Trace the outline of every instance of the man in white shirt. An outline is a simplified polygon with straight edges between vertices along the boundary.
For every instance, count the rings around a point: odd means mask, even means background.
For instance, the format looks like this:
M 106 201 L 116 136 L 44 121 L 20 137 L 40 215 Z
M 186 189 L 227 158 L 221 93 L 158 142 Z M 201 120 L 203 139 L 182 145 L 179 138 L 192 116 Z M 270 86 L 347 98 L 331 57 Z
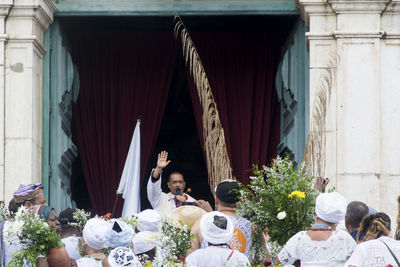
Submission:
M 168 152 L 164 151 L 158 154 L 157 166 L 152 172 L 149 179 L 147 186 L 147 192 L 149 201 L 153 208 L 159 212 L 162 217 L 167 216 L 175 209 L 181 205 L 186 202 L 193 202 L 196 200 L 184 193 L 184 191 L 186 184 L 184 178 L 182 174 L 178 172 L 174 172 L 169 176 L 169 180 L 167 184 L 170 190 L 170 193 L 163 193 L 161 187 L 161 174 L 163 169 L 168 166 L 171 161 L 168 158 Z

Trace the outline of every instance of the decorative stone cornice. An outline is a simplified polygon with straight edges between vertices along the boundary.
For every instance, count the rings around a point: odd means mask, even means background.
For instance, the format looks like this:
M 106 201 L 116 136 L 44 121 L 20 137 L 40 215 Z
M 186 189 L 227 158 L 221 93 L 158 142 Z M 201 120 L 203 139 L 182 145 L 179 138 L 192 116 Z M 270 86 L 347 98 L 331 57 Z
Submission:
M 381 31 L 371 32 L 352 32 L 338 31 L 334 31 L 332 35 L 336 38 L 381 38 L 384 36 L 385 32 Z
M 33 44 L 36 51 L 37 51 L 38 55 L 43 56 L 46 51 L 46 50 L 43 45 L 37 38 L 36 36 L 24 36 L 16 38 L 9 37 L 7 40 L 7 42 L 11 44 L 14 43 L 19 43 L 17 44 L 26 43 Z
M 334 13 L 331 6 L 328 4 L 327 0 L 295 0 L 297 1 L 297 5 L 299 8 L 301 12 L 301 17 L 309 27 L 309 21 L 310 15 L 333 15 Z
M 10 16 L 15 17 L 20 17 L 24 18 L 29 17 L 33 17 L 39 24 L 43 30 L 46 30 L 50 23 L 52 23 L 54 13 L 58 10 L 53 0 L 32 0 L 30 1 L 15 1 L 13 8 L 11 9 Z
M 11 7 L 13 4 L 13 0 L 2 0 L 0 4 L 0 16 L 7 16 Z
M 336 14 L 343 13 L 351 13 L 349 14 L 361 13 L 365 14 L 366 13 L 381 13 L 385 10 L 387 6 L 391 1 L 392 0 L 328 0 L 328 2 L 332 7 L 332 8 Z

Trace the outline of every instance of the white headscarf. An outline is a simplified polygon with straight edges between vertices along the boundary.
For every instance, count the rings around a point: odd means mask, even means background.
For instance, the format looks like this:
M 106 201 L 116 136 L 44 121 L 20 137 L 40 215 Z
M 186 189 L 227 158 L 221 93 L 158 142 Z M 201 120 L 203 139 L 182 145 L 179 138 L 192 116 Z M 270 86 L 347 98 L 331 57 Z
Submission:
M 141 254 L 147 252 L 151 250 L 156 246 L 152 241 L 153 233 L 148 231 L 144 231 L 136 234 L 132 241 L 133 245 L 134 252 L 136 255 Z
M 107 259 L 110 266 L 111 267 L 131 267 L 142 266 L 136 255 L 135 255 L 131 249 L 124 247 L 119 247 L 112 250 L 111 251 Z
M 107 247 L 106 242 L 105 235 L 108 229 L 109 224 L 104 220 L 99 218 L 93 218 L 88 220 L 83 230 L 83 237 L 88 246 L 92 248 L 97 250 L 102 249 Z
M 155 210 L 151 209 L 147 209 L 137 214 L 138 223 L 137 228 L 140 231 L 145 231 L 156 232 L 160 223 L 161 217 L 159 213 Z
M 123 221 L 118 219 L 112 219 L 107 223 L 109 224 L 108 229 L 105 235 L 107 248 L 108 247 L 112 248 L 119 247 L 129 247 L 131 244 L 134 233 L 132 227 Z M 118 225 L 120 229 L 120 231 L 117 231 Z
M 233 223 L 227 216 L 220 212 L 214 211 L 215 212 L 210 212 L 204 215 L 203 216 L 200 221 L 200 230 L 203 237 L 206 242 L 213 244 L 221 244 L 228 243 L 232 237 L 234 229 Z M 217 225 L 218 221 L 222 217 L 226 219 L 226 223 L 225 227 L 221 227 Z
M 340 194 L 336 192 L 330 193 L 323 193 L 318 196 L 316 200 L 315 210 L 317 217 L 327 222 L 332 223 L 337 223 L 343 219 L 346 213 L 347 203 L 346 199 Z

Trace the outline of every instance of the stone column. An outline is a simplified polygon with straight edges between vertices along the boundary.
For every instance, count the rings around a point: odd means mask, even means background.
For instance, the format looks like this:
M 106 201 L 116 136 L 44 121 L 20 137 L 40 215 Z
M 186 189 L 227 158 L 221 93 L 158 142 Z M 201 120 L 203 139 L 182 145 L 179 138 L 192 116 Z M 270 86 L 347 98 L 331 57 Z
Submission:
M 4 200 L 5 194 L 6 194 L 5 187 L 5 179 L 4 175 L 5 165 L 4 153 L 5 121 L 5 105 L 4 107 L 5 99 L 5 44 L 7 37 L 5 28 L 5 24 L 6 18 L 13 3 L 13 0 L 3 0 L 0 4 L 0 201 Z
M 310 106 L 311 112 L 317 102 L 316 97 L 321 90 L 328 96 L 325 101 L 326 113 L 321 133 L 326 140 L 323 159 L 325 166 L 322 174 L 331 178 L 331 184 L 350 201 L 355 200 L 363 201 L 378 210 L 385 211 L 394 219 L 397 212 L 397 203 L 396 199 L 399 194 L 400 180 L 400 86 L 398 79 L 400 75 L 400 1 L 380 0 L 298 0 L 302 15 L 309 27 L 307 35 L 310 53 Z
M 41 182 L 42 116 L 42 57 L 45 52 L 43 45 L 43 34 L 53 19 L 53 14 L 57 10 L 53 0 L 14 0 L 14 4 L 6 21 L 6 33 L 8 37 L 6 48 L 5 70 L 6 74 L 5 83 L 5 195 L 6 202 L 12 197 L 12 193 L 21 184 Z

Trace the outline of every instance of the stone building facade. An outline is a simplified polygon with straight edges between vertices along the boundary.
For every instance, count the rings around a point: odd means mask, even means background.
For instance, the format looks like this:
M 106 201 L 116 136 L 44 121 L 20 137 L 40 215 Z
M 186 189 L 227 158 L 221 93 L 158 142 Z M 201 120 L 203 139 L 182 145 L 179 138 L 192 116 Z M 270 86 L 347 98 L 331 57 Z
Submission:
M 319 136 L 318 152 L 313 159 L 314 174 L 330 177 L 332 185 L 349 200 L 362 200 L 376 209 L 389 213 L 393 219 L 397 210 L 396 199 L 400 192 L 400 82 L 400 0 L 293 0 L 276 1 L 280 8 L 299 13 L 308 27 L 305 38 L 309 54 L 309 93 L 306 100 L 309 106 L 305 128 L 310 130 L 310 135 Z M 46 117 L 43 113 L 43 59 L 45 55 L 44 34 L 54 19 L 55 14 L 72 14 L 80 5 L 79 1 L 27 0 L 0 0 L 0 200 L 9 201 L 12 193 L 19 185 L 41 181 L 43 169 L 43 127 Z M 186 12 L 191 15 L 199 8 L 193 0 L 180 1 L 149 1 L 148 6 L 133 5 L 136 1 L 125 1 L 130 8 L 104 5 L 108 1 L 98 1 L 97 10 L 79 8 L 80 15 L 101 14 L 108 13 L 130 15 L 146 14 L 155 15 L 165 10 Z M 221 1 L 204 9 L 211 14 L 225 12 L 231 14 L 275 14 L 276 9 L 265 7 L 267 1 L 253 1 L 245 6 L 239 1 Z

